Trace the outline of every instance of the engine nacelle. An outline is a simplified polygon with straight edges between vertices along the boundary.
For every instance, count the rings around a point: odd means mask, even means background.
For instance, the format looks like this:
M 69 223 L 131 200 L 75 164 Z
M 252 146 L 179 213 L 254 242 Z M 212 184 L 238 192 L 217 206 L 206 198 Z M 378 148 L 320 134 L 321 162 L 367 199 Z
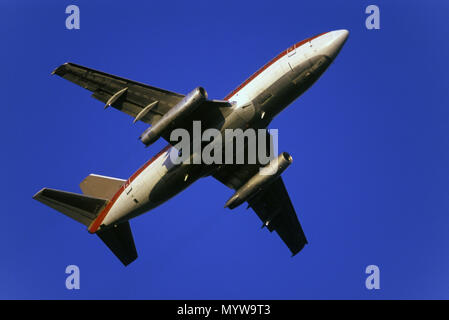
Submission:
M 184 117 L 188 115 L 199 107 L 203 102 L 207 100 L 207 93 L 205 89 L 201 87 L 197 87 L 183 98 L 183 99 L 166 113 L 159 121 L 149 128 L 143 132 L 139 139 L 147 146 L 155 142 L 163 135 L 165 131 L 169 129 L 176 120 Z
M 282 173 L 293 161 L 292 157 L 287 153 L 283 152 L 276 158 L 272 160 L 256 174 L 246 182 L 243 186 L 238 189 L 230 199 L 226 202 L 225 207 L 230 207 L 228 208 L 233 209 L 254 196 L 261 190 L 266 186 L 275 181 Z

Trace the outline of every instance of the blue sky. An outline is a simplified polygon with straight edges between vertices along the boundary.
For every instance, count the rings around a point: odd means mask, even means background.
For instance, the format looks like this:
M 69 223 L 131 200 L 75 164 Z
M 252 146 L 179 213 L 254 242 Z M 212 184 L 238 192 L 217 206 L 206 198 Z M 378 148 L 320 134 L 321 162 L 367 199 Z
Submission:
M 178 1 L 8 1 L 0 4 L 2 118 L 1 132 L 3 152 L 0 162 L 5 180 L 1 185 L 3 229 L 0 235 L 2 259 L 0 266 L 0 298 L 55 299 L 125 298 L 150 299 L 337 299 L 449 298 L 449 148 L 448 3 L 443 1 Z M 310 244 L 293 259 L 278 236 L 261 229 L 257 215 L 243 207 L 230 212 L 222 207 L 233 192 L 210 177 L 202 180 L 157 209 L 130 222 L 140 258 L 125 269 L 99 239 L 87 233 L 83 226 L 32 199 L 32 195 L 44 186 L 76 192 L 80 181 L 91 172 L 125 179 L 165 145 L 162 140 L 146 149 L 137 139 L 146 126 L 113 109 L 103 110 L 103 105 L 90 97 L 89 92 L 49 73 L 60 64 L 70 61 L 184 94 L 201 84 L 212 98 L 221 99 L 269 60 L 293 43 L 322 32 L 343 28 L 350 30 L 350 37 L 337 59 L 316 84 L 273 121 L 271 127 L 279 129 L 280 151 L 288 151 L 295 161 L 282 175 Z M 72 263 L 81 268 L 81 290 L 70 291 L 65 288 L 65 268 Z M 76 3 L 81 11 L 81 30 L 65 29 L 65 7 Z M 381 290 L 365 289 L 365 266 L 372 264 L 379 265 Z M 365 7 L 371 4 L 379 5 L 381 30 L 365 29 Z

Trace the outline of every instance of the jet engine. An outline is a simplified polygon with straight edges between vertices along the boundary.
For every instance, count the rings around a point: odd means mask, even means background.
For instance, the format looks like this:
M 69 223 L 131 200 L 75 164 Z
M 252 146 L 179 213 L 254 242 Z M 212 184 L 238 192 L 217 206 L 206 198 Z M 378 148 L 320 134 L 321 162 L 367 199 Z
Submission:
M 264 167 L 260 169 L 258 173 L 248 180 L 243 186 L 238 189 L 230 199 L 226 202 L 225 207 L 230 207 L 228 208 L 233 209 L 256 195 L 260 191 L 265 187 L 276 180 L 282 173 L 293 161 L 292 157 L 287 153 L 283 152 L 276 158 L 272 160 Z
M 207 93 L 205 89 L 201 87 L 197 87 L 183 98 L 180 102 L 170 109 L 159 121 L 149 128 L 143 132 L 139 138 L 146 146 L 150 145 L 156 141 L 166 132 L 177 119 L 181 119 L 188 115 L 199 107 L 203 102 L 207 100 Z

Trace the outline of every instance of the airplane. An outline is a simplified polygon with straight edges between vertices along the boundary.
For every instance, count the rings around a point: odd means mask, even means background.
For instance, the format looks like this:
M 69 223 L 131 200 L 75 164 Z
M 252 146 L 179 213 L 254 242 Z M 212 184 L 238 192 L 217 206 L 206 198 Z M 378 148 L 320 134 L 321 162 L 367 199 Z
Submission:
M 191 131 L 192 121 L 199 121 L 208 128 L 216 128 L 222 131 L 227 128 L 251 128 L 266 129 L 274 117 L 306 91 L 324 72 L 337 56 L 349 35 L 348 30 L 336 30 L 317 35 L 296 43 L 280 53 L 251 76 L 222 100 L 208 100 L 206 89 L 199 87 L 185 95 L 158 88 L 67 62 L 51 72 L 92 92 L 92 97 L 104 103 L 106 108 L 111 106 L 133 117 L 135 122 L 140 121 L 151 125 L 139 138 L 147 146 L 161 138 L 170 142 L 167 146 L 143 165 L 126 180 L 91 174 L 80 183 L 81 194 L 46 188 L 36 193 L 33 198 L 51 207 L 86 226 L 89 232 L 98 236 L 126 267 L 138 257 L 130 225 L 129 220 L 159 206 L 201 178 L 211 176 L 236 192 L 224 206 L 233 209 L 246 201 L 262 221 L 262 227 L 276 232 L 295 256 L 308 243 L 280 174 L 292 162 L 292 158 L 286 151 L 277 156 L 277 167 L 272 160 L 267 166 L 273 166 L 274 174 L 266 176 L 260 175 L 261 163 L 254 163 L 209 165 L 203 164 L 176 164 L 168 157 L 174 146 L 169 134 L 176 128 L 184 128 Z

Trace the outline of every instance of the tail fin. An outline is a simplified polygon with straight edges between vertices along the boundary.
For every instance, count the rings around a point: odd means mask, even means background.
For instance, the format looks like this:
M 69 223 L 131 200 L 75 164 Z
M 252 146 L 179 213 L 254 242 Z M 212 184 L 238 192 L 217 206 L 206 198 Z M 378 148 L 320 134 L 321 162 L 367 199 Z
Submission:
M 114 226 L 110 228 L 96 232 L 100 238 L 116 256 L 122 263 L 126 266 L 132 262 L 137 259 L 137 253 L 134 241 L 129 222 L 127 221 L 120 224 Z
M 33 196 L 34 199 L 39 201 L 77 221 L 89 227 L 89 226 L 103 208 L 107 204 L 108 200 L 85 195 L 57 190 L 48 188 L 44 188 Z M 137 253 L 129 222 L 125 222 L 106 229 L 98 231 L 97 234 L 100 238 L 125 266 L 129 264 L 137 258 Z
M 95 219 L 100 211 L 106 204 L 109 200 L 84 195 L 47 188 L 44 188 L 34 195 L 33 198 L 79 222 L 87 226 Z
M 90 174 L 80 183 L 80 187 L 83 193 L 84 194 L 95 197 L 106 199 L 110 199 L 114 196 L 117 191 L 126 181 L 126 180 L 104 176 L 94 174 Z

